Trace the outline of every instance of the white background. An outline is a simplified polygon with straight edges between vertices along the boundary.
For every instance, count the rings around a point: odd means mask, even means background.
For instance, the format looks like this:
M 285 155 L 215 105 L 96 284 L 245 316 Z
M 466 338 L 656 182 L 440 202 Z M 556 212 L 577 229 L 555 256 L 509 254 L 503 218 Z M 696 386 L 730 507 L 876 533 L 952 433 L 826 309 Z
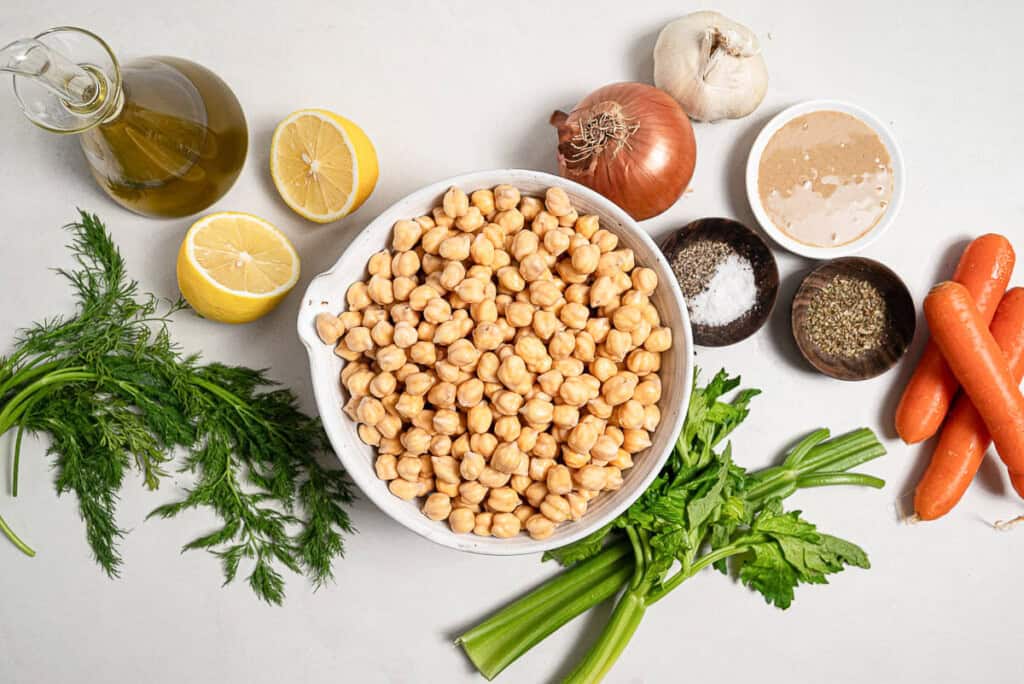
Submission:
M 189 0 L 156 3 L 0 0 L 0 42 L 66 23 L 88 27 L 107 39 L 123 58 L 163 53 L 191 58 L 217 71 L 236 91 L 248 116 L 252 140 L 248 162 L 235 188 L 212 209 L 250 211 L 273 221 L 295 241 L 304 260 L 300 292 L 312 276 L 330 266 L 361 227 L 390 203 L 427 183 L 471 170 L 513 167 L 553 170 L 554 133 L 547 123 L 551 109 L 570 107 L 587 92 L 610 81 L 652 79 L 651 49 L 660 26 L 698 6 L 677 2 L 420 2 L 403 5 L 343 0 L 230 3 Z M 352 511 L 360 533 L 350 538 L 334 584 L 316 593 L 301 579 L 290 580 L 285 608 L 259 604 L 242 581 L 224 589 L 215 558 L 178 549 L 212 522 L 200 514 L 143 523 L 146 512 L 179 494 L 172 483 L 151 494 L 134 478 L 126 485 L 118 519 L 125 529 L 123 578 L 109 581 L 91 560 L 73 498 L 56 499 L 43 443 L 31 441 L 23 457 L 21 496 L 8 498 L 8 475 L 0 476 L 0 512 L 40 553 L 33 561 L 0 542 L 0 682 L 481 682 L 451 643 L 454 634 L 554 571 L 536 558 L 485 558 L 460 554 L 421 540 L 362 501 Z M 900 517 L 930 449 L 905 447 L 892 439 L 891 415 L 908 363 L 873 381 L 846 385 L 812 373 L 799 356 L 788 332 L 789 299 L 809 262 L 778 252 L 783 281 L 777 313 L 759 335 L 729 350 L 697 350 L 699 364 L 711 371 L 723 365 L 765 391 L 734 441 L 737 460 L 750 468 L 768 464 L 797 436 L 823 424 L 839 431 L 866 424 L 885 434 L 891 454 L 868 468 L 890 482 L 883 492 L 833 489 L 800 493 L 790 501 L 825 529 L 861 543 L 871 554 L 873 569 L 844 572 L 827 587 L 802 587 L 791 610 L 781 613 L 725 577 L 707 572 L 652 609 L 608 680 L 614 682 L 737 681 L 805 682 L 1021 682 L 1023 530 L 998 534 L 988 523 L 1024 512 L 996 459 L 989 458 L 960 507 L 939 523 L 909 526 Z M 862 2 L 723 2 L 717 8 L 757 30 L 772 78 L 766 103 L 746 120 L 696 127 L 699 155 L 691 192 L 669 211 L 643 225 L 658 237 L 698 217 L 724 215 L 752 221 L 742 182 L 746 153 L 761 124 L 785 106 L 809 98 L 841 98 L 860 104 L 890 123 L 905 152 L 910 175 L 906 204 L 892 232 L 865 253 L 897 269 L 919 301 L 933 282 L 949 275 L 964 240 L 985 231 L 1003 231 L 1024 251 L 1024 204 L 1021 129 L 1024 94 L 1019 43 L 1024 4 L 994 2 Z M 145 289 L 175 297 L 174 257 L 189 220 L 157 221 L 131 215 L 105 198 L 89 178 L 75 140 L 50 136 L 22 118 L 10 96 L 0 102 L 0 205 L 4 209 L 0 270 L 0 354 L 18 326 L 69 309 L 69 291 L 48 269 L 69 264 L 61 227 L 81 206 L 104 216 Z M 278 199 L 266 172 L 270 134 L 276 122 L 296 108 L 327 106 L 361 123 L 378 147 L 382 174 L 375 194 L 356 216 L 318 228 L 293 215 Z M 299 297 L 294 295 L 273 314 L 253 325 L 232 328 L 181 314 L 173 330 L 178 341 L 212 359 L 269 367 L 312 407 L 305 357 L 292 327 Z M 598 622 L 581 618 L 507 671 L 500 682 L 545 682 L 564 672 Z M 0 444 L 5 474 L 9 441 Z

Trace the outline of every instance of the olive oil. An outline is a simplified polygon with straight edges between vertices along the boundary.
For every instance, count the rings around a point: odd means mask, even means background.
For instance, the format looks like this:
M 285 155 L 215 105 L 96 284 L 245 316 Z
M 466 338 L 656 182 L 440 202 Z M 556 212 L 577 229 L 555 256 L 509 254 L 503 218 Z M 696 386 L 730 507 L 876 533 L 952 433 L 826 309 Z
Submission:
M 237 98 L 222 80 L 204 67 L 186 60 L 167 57 L 150 57 L 129 62 L 121 67 L 121 100 L 104 122 L 81 133 L 81 143 L 95 179 L 112 198 L 124 207 L 142 214 L 164 217 L 188 216 L 205 209 L 227 192 L 241 171 L 247 151 L 248 136 L 245 118 Z

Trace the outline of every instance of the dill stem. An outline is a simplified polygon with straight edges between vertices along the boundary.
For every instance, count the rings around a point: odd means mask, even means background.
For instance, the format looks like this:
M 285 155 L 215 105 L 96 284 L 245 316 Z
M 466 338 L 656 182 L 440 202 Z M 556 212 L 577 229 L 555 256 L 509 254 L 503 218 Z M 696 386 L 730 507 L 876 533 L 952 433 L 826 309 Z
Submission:
M 35 557 L 35 551 L 19 538 L 7 524 L 1 515 L 0 518 L 0 529 L 14 545 L 26 555 L 30 557 Z
M 73 367 L 67 369 L 51 373 L 40 378 L 23 389 L 10 400 L 0 413 L 0 435 L 4 434 L 15 424 L 26 408 L 26 403 L 32 400 L 35 393 L 51 385 L 80 380 L 88 380 L 97 378 L 96 374 L 81 367 Z

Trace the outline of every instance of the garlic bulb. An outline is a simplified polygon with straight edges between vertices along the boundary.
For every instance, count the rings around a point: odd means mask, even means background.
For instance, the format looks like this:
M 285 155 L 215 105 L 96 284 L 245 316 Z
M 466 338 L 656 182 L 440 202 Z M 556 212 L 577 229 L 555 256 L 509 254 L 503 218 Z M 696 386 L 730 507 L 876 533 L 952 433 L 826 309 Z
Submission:
M 700 121 L 715 121 L 728 118 L 741 118 L 753 112 L 764 98 L 767 88 L 768 74 L 756 35 L 746 27 L 712 11 L 699 11 L 669 23 L 660 33 L 654 51 L 654 84 L 672 95 L 691 118 Z

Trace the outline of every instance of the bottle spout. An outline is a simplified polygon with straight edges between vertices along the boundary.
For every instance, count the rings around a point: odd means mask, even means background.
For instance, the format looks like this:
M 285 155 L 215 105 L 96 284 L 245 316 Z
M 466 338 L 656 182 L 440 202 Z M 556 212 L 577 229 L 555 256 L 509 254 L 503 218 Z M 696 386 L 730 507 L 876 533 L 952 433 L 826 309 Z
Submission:
M 123 102 L 120 69 L 116 58 L 104 41 L 88 30 L 72 27 L 56 27 L 30 38 L 21 39 L 0 47 L 0 72 L 13 73 L 13 89 L 24 114 L 35 124 L 51 132 L 64 133 L 78 133 L 116 117 Z
M 30 79 L 61 99 L 68 107 L 77 110 L 86 109 L 97 100 L 101 90 L 101 84 L 98 77 L 35 38 L 17 40 L 0 49 L 0 71 L 6 71 L 21 77 Z

